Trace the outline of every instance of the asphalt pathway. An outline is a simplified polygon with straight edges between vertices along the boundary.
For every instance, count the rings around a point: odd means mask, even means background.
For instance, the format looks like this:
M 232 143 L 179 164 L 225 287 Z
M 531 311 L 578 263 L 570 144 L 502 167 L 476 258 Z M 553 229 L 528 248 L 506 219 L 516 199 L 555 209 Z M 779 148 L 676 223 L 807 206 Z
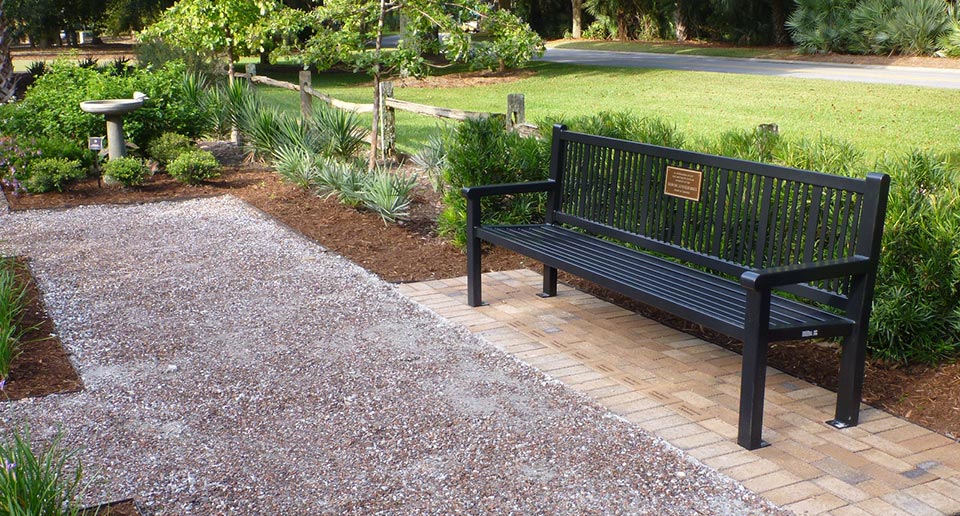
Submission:
M 628 67 L 759 75 L 885 84 L 893 84 L 954 89 L 960 89 L 960 69 L 945 69 L 912 67 L 823 63 L 775 60 L 626 52 L 548 48 L 541 60 L 556 63 L 620 67 Z

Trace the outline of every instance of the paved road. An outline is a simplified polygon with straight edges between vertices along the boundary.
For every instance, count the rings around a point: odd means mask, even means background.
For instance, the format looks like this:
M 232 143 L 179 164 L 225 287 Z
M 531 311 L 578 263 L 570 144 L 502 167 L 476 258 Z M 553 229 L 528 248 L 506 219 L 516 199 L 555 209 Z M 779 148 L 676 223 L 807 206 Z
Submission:
M 911 85 L 941 88 L 960 89 L 960 69 L 943 69 L 893 66 L 859 65 L 772 60 L 642 53 L 549 48 L 541 59 L 548 62 L 591 65 L 734 73 L 872 83 Z

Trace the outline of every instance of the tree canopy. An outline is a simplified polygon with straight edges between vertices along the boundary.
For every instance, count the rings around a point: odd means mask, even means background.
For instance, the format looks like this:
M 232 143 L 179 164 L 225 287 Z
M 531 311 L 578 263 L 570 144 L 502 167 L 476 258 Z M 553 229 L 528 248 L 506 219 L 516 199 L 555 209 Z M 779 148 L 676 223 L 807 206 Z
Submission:
M 374 164 L 380 111 L 380 83 L 383 76 L 398 73 L 419 76 L 429 73 L 432 68 L 453 63 L 465 63 L 475 68 L 495 68 L 519 67 L 544 51 L 542 39 L 522 20 L 507 10 L 497 10 L 482 0 L 325 0 L 324 5 L 299 18 L 301 25 L 297 28 L 307 28 L 314 34 L 303 44 L 296 45 L 295 52 L 287 52 L 305 64 L 325 69 L 342 62 L 356 70 L 370 74 L 374 80 L 374 110 L 372 138 L 371 168 Z M 384 21 L 388 15 L 398 15 L 403 22 L 402 36 L 396 48 L 383 49 Z M 298 21 L 280 15 L 272 23 L 289 29 Z

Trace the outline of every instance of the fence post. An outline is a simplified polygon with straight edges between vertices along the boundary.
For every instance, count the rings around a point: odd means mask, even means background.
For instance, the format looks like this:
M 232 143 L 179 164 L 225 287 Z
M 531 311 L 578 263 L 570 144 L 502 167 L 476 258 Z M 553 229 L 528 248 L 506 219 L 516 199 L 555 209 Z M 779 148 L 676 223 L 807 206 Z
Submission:
M 507 99 L 506 122 L 506 127 L 508 130 L 512 129 L 517 125 L 525 123 L 525 102 L 523 94 L 508 94 Z
M 381 148 L 385 155 L 394 156 L 396 149 L 396 138 L 395 111 L 393 107 L 387 105 L 386 99 L 394 97 L 394 90 L 393 83 L 389 81 L 385 81 L 380 83 L 380 111 L 381 117 L 380 130 L 382 131 L 380 136 Z
M 312 115 L 312 97 L 307 90 L 312 87 L 312 75 L 310 70 L 300 70 L 299 75 L 300 107 L 302 119 L 305 120 L 309 119 Z

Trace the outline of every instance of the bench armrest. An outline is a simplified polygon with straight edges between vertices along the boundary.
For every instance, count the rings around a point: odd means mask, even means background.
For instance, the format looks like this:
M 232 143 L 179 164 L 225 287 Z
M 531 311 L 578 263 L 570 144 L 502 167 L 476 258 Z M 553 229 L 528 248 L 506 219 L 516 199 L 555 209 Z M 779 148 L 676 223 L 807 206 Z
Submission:
M 475 200 L 487 196 L 553 191 L 557 188 L 558 182 L 551 180 L 546 180 L 542 181 L 537 181 L 518 183 L 513 183 L 464 187 L 461 191 L 463 196 L 470 200 Z
M 825 261 L 784 266 L 758 270 L 747 271 L 741 274 L 740 282 L 743 287 L 754 291 L 767 290 L 779 286 L 789 285 L 841 277 L 865 274 L 870 270 L 870 259 L 864 256 L 857 255 L 855 256 Z

